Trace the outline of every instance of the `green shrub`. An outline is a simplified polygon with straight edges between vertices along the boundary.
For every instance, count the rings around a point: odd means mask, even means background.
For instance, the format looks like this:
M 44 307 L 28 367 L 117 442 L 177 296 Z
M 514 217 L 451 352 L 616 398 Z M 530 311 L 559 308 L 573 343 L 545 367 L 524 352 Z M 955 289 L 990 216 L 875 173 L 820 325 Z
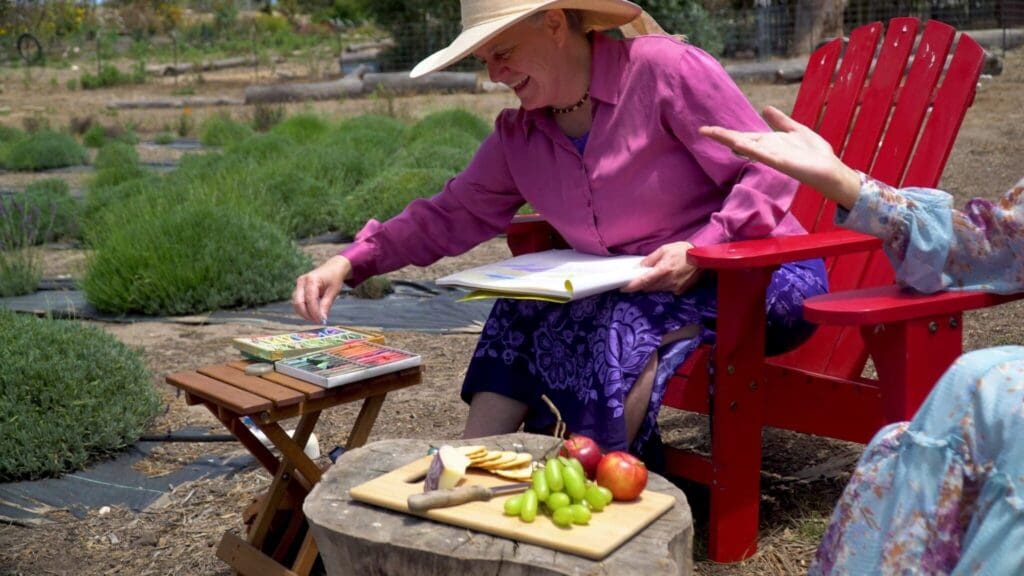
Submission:
M 341 196 L 347 196 L 363 182 L 381 170 L 391 151 L 395 147 L 393 144 L 376 147 L 369 145 L 362 139 L 345 138 L 331 134 L 321 144 L 307 147 L 295 151 L 293 167 L 294 171 L 314 176 L 329 188 L 337 190 Z
M 383 221 L 401 212 L 409 202 L 417 198 L 430 197 L 440 191 L 451 175 L 447 171 L 434 169 L 430 170 L 397 169 L 387 171 L 366 182 L 345 199 L 342 204 L 342 214 L 339 221 L 339 228 L 343 233 L 353 235 L 371 218 Z
M 116 186 L 129 181 L 145 177 L 149 172 L 140 166 L 138 154 L 134 147 L 121 142 L 111 141 L 100 149 L 94 161 L 96 173 L 89 185 L 90 190 Z
M 288 118 L 278 124 L 271 129 L 271 133 L 285 136 L 298 143 L 304 144 L 313 142 L 323 137 L 329 130 L 328 124 L 324 118 L 318 115 L 307 113 L 294 115 Z
M 492 129 L 491 125 L 472 113 L 460 108 L 452 108 L 429 114 L 413 126 L 409 131 L 407 137 L 409 142 L 415 142 L 423 137 L 432 138 L 439 134 L 454 132 L 460 132 L 472 136 L 478 144 L 491 133 Z
M 463 170 L 469 162 L 475 152 L 475 148 L 448 146 L 436 146 L 424 139 L 400 150 L 395 156 L 391 164 L 396 168 L 421 169 L 436 169 L 443 170 L 453 175 Z
M 160 401 L 139 354 L 99 329 L 72 322 L 41 319 L 0 311 L 0 389 L 0 481 L 22 480 L 54 475 L 75 470 L 95 459 L 126 447 L 135 441 L 160 410 Z
M 23 194 L 17 195 L 0 195 L 0 297 L 7 297 L 33 293 L 37 288 L 41 275 L 41 267 L 36 253 L 30 248 L 39 242 L 46 230 L 48 214 L 44 215 L 38 206 L 31 205 Z
M 144 171 L 139 177 L 132 179 L 128 177 L 116 184 L 112 182 L 126 175 L 130 170 L 111 172 L 107 185 L 97 185 L 96 178 L 87 190 L 85 202 L 82 209 L 81 218 L 84 238 L 88 244 L 93 244 L 97 235 L 102 233 L 111 226 L 117 226 L 118 222 L 110 222 L 105 226 L 102 218 L 108 207 L 120 205 L 157 188 L 161 182 L 160 177 L 150 172 Z
M 100 148 L 109 142 L 119 142 L 131 145 L 138 144 L 138 138 L 134 130 L 129 128 L 113 127 L 104 127 L 99 124 L 92 124 L 83 136 L 83 144 L 88 147 L 93 148 Z
M 27 136 L 14 142 L 7 150 L 3 165 L 9 170 L 24 171 L 38 171 L 62 167 L 84 164 L 87 159 L 86 150 L 70 136 L 66 134 L 49 131 L 42 131 Z
M 481 141 L 474 136 L 466 132 L 454 129 L 442 130 L 444 129 L 422 134 L 417 138 L 406 143 L 406 147 L 422 146 L 447 147 L 474 152 L 479 148 Z
M 270 133 L 258 135 L 232 146 L 229 153 L 235 156 L 259 162 L 277 162 L 286 157 L 295 146 L 293 141 L 282 135 Z
M 38 206 L 41 214 L 49 214 L 49 226 L 45 233 L 41 235 L 39 242 L 61 240 L 73 240 L 81 238 L 81 233 L 79 221 L 81 208 L 79 201 L 70 195 L 70 187 L 65 180 L 58 178 L 49 178 L 34 182 L 26 187 L 24 195 L 27 202 L 31 205 Z
M 95 168 L 99 171 L 116 168 L 136 167 L 139 166 L 139 157 L 135 148 L 125 143 L 117 142 L 113 142 L 108 145 L 103 147 L 99 150 L 93 163 Z
M 716 56 L 720 56 L 724 48 L 724 38 L 727 31 L 728 25 L 710 14 L 703 4 L 697 0 L 646 0 L 643 5 L 653 18 L 669 33 L 686 35 L 687 41 Z
M 287 19 L 281 16 L 265 14 L 258 14 L 254 21 L 255 30 L 260 34 L 272 35 L 289 32 L 291 27 Z
M 88 129 L 83 136 L 83 144 L 88 147 L 93 148 L 100 148 L 106 142 L 106 134 L 104 128 L 98 124 L 92 124 Z
M 42 273 L 38 258 L 31 248 L 17 248 L 9 250 L 0 250 L 0 298 L 19 296 L 34 293 L 38 288 Z
M 15 141 L 19 140 L 25 136 L 24 132 L 14 127 L 8 126 L 4 124 L 0 124 L 0 145 L 13 143 Z
M 253 109 L 251 119 L 251 125 L 257 132 L 266 132 L 282 121 L 285 116 L 285 110 L 283 105 L 277 104 L 275 105 L 271 104 L 257 103 Z
M 145 73 L 144 66 L 136 66 L 132 72 L 128 73 L 123 72 L 118 68 L 111 64 L 103 64 L 97 74 L 93 74 L 89 72 L 84 72 L 80 79 L 80 85 L 83 90 L 89 90 L 133 84 L 141 84 L 145 82 Z
M 165 146 L 173 143 L 177 140 L 174 134 L 172 134 L 169 132 L 161 132 L 155 136 L 154 141 L 155 144 L 161 145 Z
M 342 195 L 347 195 L 363 182 L 386 168 L 391 158 L 399 149 L 408 128 L 400 122 L 392 118 L 376 115 L 365 115 L 343 121 L 337 130 L 328 135 L 317 148 L 316 154 L 308 159 L 317 169 L 325 171 L 333 177 L 331 187 L 339 190 Z
M 267 220 L 276 223 L 290 238 L 304 238 L 328 231 L 337 226 L 342 198 L 321 181 L 309 175 L 296 173 L 281 173 L 264 180 L 265 186 L 259 202 L 260 212 Z
M 228 146 L 244 141 L 253 135 L 253 130 L 246 125 L 236 121 L 226 114 L 216 114 L 203 121 L 200 127 L 199 141 L 205 146 Z
M 345 134 L 370 134 L 379 135 L 382 139 L 400 141 L 408 129 L 406 125 L 394 118 L 387 116 L 375 114 L 367 114 L 343 120 L 338 127 L 338 132 Z
M 105 218 L 119 222 L 119 226 L 97 235 L 82 284 L 88 301 L 98 309 L 114 313 L 140 313 L 154 315 L 183 315 L 239 306 L 253 306 L 288 298 L 294 286 L 294 279 L 309 268 L 310 262 L 278 228 L 249 212 L 228 204 L 214 204 L 211 198 L 198 193 L 170 195 L 145 194 L 124 205 L 109 208 Z

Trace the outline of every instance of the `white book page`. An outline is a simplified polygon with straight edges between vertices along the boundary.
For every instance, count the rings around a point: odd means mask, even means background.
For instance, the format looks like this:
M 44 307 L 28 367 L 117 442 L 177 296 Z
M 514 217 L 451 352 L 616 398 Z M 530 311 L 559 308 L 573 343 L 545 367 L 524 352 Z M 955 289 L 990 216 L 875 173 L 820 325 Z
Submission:
M 447 276 L 436 281 L 440 285 L 454 285 L 493 291 L 548 295 L 574 299 L 622 287 L 634 278 L 647 272 L 649 268 L 639 266 L 643 256 L 598 256 L 585 254 L 570 250 L 549 250 L 520 256 L 499 262 L 476 267 Z

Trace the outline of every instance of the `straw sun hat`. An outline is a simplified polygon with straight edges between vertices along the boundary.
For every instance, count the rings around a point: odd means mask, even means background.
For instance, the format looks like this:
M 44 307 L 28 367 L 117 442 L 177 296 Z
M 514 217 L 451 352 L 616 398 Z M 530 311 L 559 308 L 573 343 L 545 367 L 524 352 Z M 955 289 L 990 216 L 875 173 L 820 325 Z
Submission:
M 411 71 L 410 76 L 415 78 L 446 67 L 466 56 L 513 25 L 538 12 L 553 9 L 574 9 L 583 11 L 583 27 L 585 31 L 611 29 L 627 24 L 640 15 L 641 7 L 626 0 L 550 0 L 546 1 L 502 0 L 461 0 L 462 32 L 445 48 L 425 58 Z

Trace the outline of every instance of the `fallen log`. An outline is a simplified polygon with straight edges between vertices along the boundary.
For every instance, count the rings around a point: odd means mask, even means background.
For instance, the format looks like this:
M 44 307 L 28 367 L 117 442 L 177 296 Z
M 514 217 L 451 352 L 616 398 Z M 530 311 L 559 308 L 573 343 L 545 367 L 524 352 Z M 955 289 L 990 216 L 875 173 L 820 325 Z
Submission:
M 434 72 L 418 78 L 410 78 L 408 72 L 391 72 L 387 73 L 366 73 L 363 78 L 365 92 L 372 93 L 380 89 L 385 89 L 398 94 L 434 92 L 478 92 L 480 87 L 477 74 L 473 73 L 453 72 Z
M 162 64 L 146 66 L 146 72 L 151 75 L 170 76 L 176 76 L 193 72 L 218 70 L 237 67 L 252 66 L 259 64 L 258 59 L 251 57 L 234 57 L 225 59 L 212 61 L 204 61 L 196 63 L 189 62 L 174 64 Z M 285 60 L 280 57 L 274 57 L 272 62 L 282 62 Z
M 481 85 L 476 74 L 452 72 L 436 72 L 417 79 L 409 78 L 408 72 L 376 73 L 366 72 L 366 66 L 361 66 L 340 80 L 327 82 L 296 84 L 256 85 L 247 87 L 245 91 L 245 102 L 249 104 L 290 102 L 333 99 L 371 94 L 379 90 L 397 94 L 437 92 L 468 92 L 473 93 L 481 91 Z
M 117 100 L 106 103 L 106 108 L 111 109 L 155 109 L 178 108 L 194 108 L 214 106 L 230 106 L 241 105 L 246 102 L 235 98 L 217 97 L 189 97 L 183 98 Z
M 255 85 L 245 88 L 245 104 L 294 102 L 316 100 L 326 100 L 357 96 L 363 93 L 363 82 L 357 78 L 347 77 L 334 81 L 314 83 L 267 85 Z

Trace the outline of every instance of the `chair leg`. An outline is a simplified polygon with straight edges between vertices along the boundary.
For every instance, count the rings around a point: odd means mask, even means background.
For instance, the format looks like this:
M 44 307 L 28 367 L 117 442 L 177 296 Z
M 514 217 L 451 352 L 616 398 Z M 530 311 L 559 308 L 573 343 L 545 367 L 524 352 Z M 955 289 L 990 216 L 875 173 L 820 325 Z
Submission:
M 733 562 L 747 558 L 756 552 L 758 527 L 761 454 L 761 427 L 763 419 L 763 392 L 764 332 L 757 330 L 750 330 L 750 326 L 765 326 L 765 293 L 772 271 L 758 270 L 742 271 L 720 271 L 718 291 L 719 311 L 717 322 L 718 336 L 715 348 L 713 388 L 711 411 L 711 447 L 712 473 L 708 549 L 709 558 L 718 562 Z
M 889 423 L 910 420 L 940 377 L 962 352 L 962 315 L 957 313 L 879 326 L 863 327 L 861 331 L 875 365 L 882 397 L 885 423 Z

